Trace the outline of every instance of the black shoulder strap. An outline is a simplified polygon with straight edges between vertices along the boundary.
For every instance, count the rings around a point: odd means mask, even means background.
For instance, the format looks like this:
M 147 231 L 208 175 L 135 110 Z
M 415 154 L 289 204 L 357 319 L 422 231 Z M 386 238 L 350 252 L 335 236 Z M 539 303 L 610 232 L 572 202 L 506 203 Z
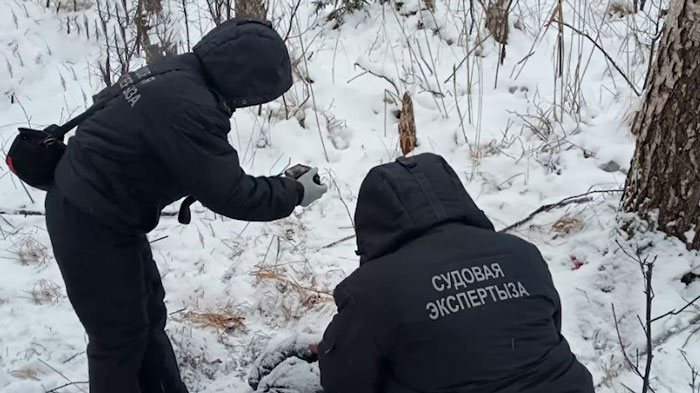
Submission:
M 43 130 L 59 140 L 62 140 L 64 136 L 74 128 L 98 111 L 104 108 L 106 104 L 125 92 L 131 87 L 155 77 L 157 75 L 163 74 L 172 71 L 183 69 L 179 62 L 165 62 L 143 67 L 135 71 L 122 76 L 115 85 L 109 87 L 102 93 L 98 94 L 94 104 L 85 111 L 61 126 L 52 125 Z M 190 206 L 197 200 L 189 195 L 182 203 L 178 216 L 178 221 L 183 224 L 189 224 L 191 220 Z
M 145 66 L 135 71 L 126 74 L 119 78 L 116 84 L 107 88 L 106 97 L 99 99 L 85 111 L 67 122 L 61 126 L 53 125 L 47 127 L 46 131 L 61 141 L 65 135 L 95 113 L 105 107 L 107 103 L 118 97 L 131 87 L 155 77 L 157 75 L 182 69 L 182 66 L 176 62 L 163 62 L 158 64 Z

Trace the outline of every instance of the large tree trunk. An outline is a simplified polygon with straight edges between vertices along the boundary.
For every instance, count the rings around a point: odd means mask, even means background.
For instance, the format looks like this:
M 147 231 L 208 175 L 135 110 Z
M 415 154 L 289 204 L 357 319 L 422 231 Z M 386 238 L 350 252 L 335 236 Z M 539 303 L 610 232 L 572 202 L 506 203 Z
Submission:
M 635 153 L 627 179 L 623 204 L 626 210 L 636 212 L 646 218 L 653 218 L 656 211 L 659 229 L 686 242 L 690 248 L 700 249 L 700 0 L 673 0 L 666 19 L 662 38 L 643 105 L 636 117 L 631 130 L 637 137 Z M 686 237 L 693 228 L 695 232 L 690 239 Z

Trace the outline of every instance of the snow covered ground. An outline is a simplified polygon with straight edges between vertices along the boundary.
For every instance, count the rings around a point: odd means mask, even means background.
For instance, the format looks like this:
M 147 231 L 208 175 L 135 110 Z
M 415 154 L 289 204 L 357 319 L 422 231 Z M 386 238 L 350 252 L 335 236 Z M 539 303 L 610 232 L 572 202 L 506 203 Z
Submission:
M 314 6 L 305 0 L 296 14 L 288 42 L 297 66 L 297 82 L 284 99 L 264 106 L 261 116 L 256 108 L 237 112 L 232 121 L 231 143 L 238 149 L 244 167 L 253 174 L 278 174 L 290 161 L 318 165 L 331 190 L 321 201 L 278 222 L 254 225 L 223 218 L 196 205 L 192 224 L 184 227 L 168 216 L 150 236 L 166 290 L 171 319 L 168 326 L 187 383 L 192 392 L 245 392 L 248 367 L 271 338 L 295 331 L 321 332 L 333 314 L 332 288 L 358 265 L 353 240 L 339 241 L 353 234 L 352 215 L 360 182 L 371 167 L 399 157 L 396 111 L 401 103 L 395 96 L 408 91 L 413 98 L 420 151 L 444 155 L 461 177 L 470 193 L 499 229 L 506 227 L 543 205 L 592 190 L 622 189 L 635 143 L 628 127 L 639 98 L 611 62 L 585 38 L 565 27 L 559 42 L 559 24 L 551 22 L 557 0 L 522 0 L 514 4 L 504 62 L 499 65 L 500 46 L 486 32 L 477 6 L 477 24 L 467 41 L 462 33 L 472 24 L 464 1 L 439 1 L 433 14 L 413 0 L 397 4 L 370 4 L 366 10 L 347 15 L 339 28 L 324 18 L 334 9 L 331 5 L 315 13 Z M 601 392 L 641 391 L 641 381 L 624 363 L 612 311 L 613 303 L 627 354 L 643 363 L 645 335 L 636 317 L 644 314 L 643 280 L 638 264 L 620 249 L 655 259 L 653 316 L 680 308 L 700 294 L 700 283 L 681 284 L 681 275 L 700 265 L 698 252 L 688 252 L 680 241 L 646 229 L 618 211 L 620 192 L 593 194 L 588 202 L 552 210 L 511 231 L 538 244 L 548 262 L 564 304 L 564 332 L 575 352 L 592 372 Z M 68 383 L 86 381 L 85 335 L 69 304 L 52 253 L 42 217 L 0 214 L 0 392 L 44 392 Z M 95 7 L 77 11 L 48 9 L 39 0 L 4 0 L 0 1 L 0 145 L 5 153 L 18 125 L 40 126 L 63 121 L 85 109 L 102 82 L 96 67 L 102 41 L 94 36 Z M 654 25 L 643 14 L 624 16 L 607 12 L 609 0 L 570 0 L 561 9 L 566 22 L 596 39 L 638 90 L 642 90 L 649 52 L 643 47 L 654 33 Z M 653 323 L 654 351 L 653 386 L 656 392 L 684 392 L 691 388 L 691 366 L 700 367 L 699 309 L 692 307 Z M 24 189 L 4 164 L 0 164 L 0 211 L 24 209 L 43 211 L 43 192 Z M 189 2 L 190 41 L 195 42 L 211 25 L 205 7 Z M 272 2 L 270 12 L 285 34 L 294 5 Z M 79 384 L 59 390 L 65 392 L 87 391 L 87 385 Z

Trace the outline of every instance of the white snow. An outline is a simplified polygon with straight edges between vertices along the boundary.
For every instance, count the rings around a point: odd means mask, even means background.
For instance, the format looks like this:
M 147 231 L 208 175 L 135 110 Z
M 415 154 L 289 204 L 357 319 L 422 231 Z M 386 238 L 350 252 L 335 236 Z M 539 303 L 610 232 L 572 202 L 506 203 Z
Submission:
M 253 174 L 279 174 L 289 162 L 317 165 L 331 190 L 321 201 L 276 223 L 250 224 L 222 218 L 195 204 L 192 225 L 180 226 L 174 218 L 164 218 L 152 234 L 153 252 L 162 274 L 171 316 L 168 327 L 188 386 L 195 392 L 248 392 L 246 378 L 250 365 L 271 338 L 299 331 L 321 333 L 335 311 L 330 294 L 335 285 L 358 266 L 353 239 L 327 246 L 352 234 L 352 215 L 360 182 L 371 167 L 399 157 L 396 111 L 400 105 L 393 84 L 362 70 L 385 75 L 400 91 L 412 94 L 420 146 L 415 151 L 445 155 L 477 202 L 499 229 L 514 223 L 541 206 L 594 189 L 621 189 L 635 145 L 628 126 L 640 100 L 620 75 L 590 42 L 565 29 L 563 78 L 556 80 L 557 24 L 546 27 L 556 1 L 522 0 L 515 5 L 504 63 L 498 67 L 499 45 L 487 38 L 450 79 L 454 69 L 487 33 L 477 26 L 466 44 L 463 32 L 471 23 L 461 1 L 438 2 L 434 17 L 415 0 L 396 12 L 392 4 L 370 4 L 366 10 L 347 15 L 338 29 L 324 18 L 334 7 L 328 6 L 315 15 L 313 5 L 303 2 L 298 12 L 301 35 L 295 25 L 288 42 L 294 59 L 302 55 L 302 39 L 307 60 L 298 62 L 299 72 L 312 81 L 314 100 L 300 79 L 286 96 L 289 117 L 281 100 L 265 105 L 261 117 L 255 109 L 237 111 L 232 121 L 231 143 L 238 149 L 243 166 Z M 683 243 L 633 224 L 634 232 L 621 229 L 631 218 L 619 212 L 620 193 L 592 195 L 593 201 L 544 213 L 512 232 L 538 244 L 549 265 L 564 305 L 564 332 L 574 351 L 592 372 L 601 392 L 641 391 L 641 380 L 624 365 L 610 304 L 614 304 L 627 352 L 644 363 L 644 334 L 636 317 L 644 314 L 643 282 L 638 264 L 621 251 L 617 243 L 657 260 L 654 275 L 654 317 L 679 308 L 700 294 L 700 283 L 682 284 L 679 277 L 700 264 L 698 252 L 687 251 Z M 0 215 L 0 392 L 43 392 L 67 383 L 87 381 L 86 337 L 69 304 L 41 216 Z M 74 12 L 45 9 L 41 0 L 0 1 L 0 145 L 5 153 L 19 125 L 41 126 L 66 120 L 89 105 L 91 95 L 103 86 L 96 67 L 102 41 L 66 29 L 66 18 L 95 24 L 95 8 Z M 655 30 L 642 14 L 613 18 L 605 12 L 608 1 L 568 2 L 563 9 L 566 21 L 596 38 L 641 91 L 649 53 L 632 39 L 633 31 L 646 44 Z M 692 374 L 680 350 L 694 367 L 700 367 L 699 310 L 692 307 L 653 324 L 654 350 L 653 386 L 656 392 L 679 392 L 688 390 Z M 0 211 L 24 209 L 43 211 L 43 192 L 24 188 L 3 163 L 0 167 Z M 235 312 L 244 317 L 242 329 L 215 328 L 194 320 L 191 313 Z M 212 26 L 205 9 L 191 2 L 189 17 L 192 43 Z M 284 36 L 289 24 L 290 6 L 273 1 L 271 9 Z M 61 292 L 44 296 L 35 289 L 50 288 L 55 282 Z M 613 160 L 621 169 L 609 173 L 599 167 Z M 63 388 L 62 392 L 88 390 L 85 384 Z M 564 215 L 571 223 L 569 232 L 561 230 Z M 421 17 L 426 29 L 416 29 Z M 322 139 L 330 158 L 325 160 Z M 581 111 L 571 110 L 574 101 Z

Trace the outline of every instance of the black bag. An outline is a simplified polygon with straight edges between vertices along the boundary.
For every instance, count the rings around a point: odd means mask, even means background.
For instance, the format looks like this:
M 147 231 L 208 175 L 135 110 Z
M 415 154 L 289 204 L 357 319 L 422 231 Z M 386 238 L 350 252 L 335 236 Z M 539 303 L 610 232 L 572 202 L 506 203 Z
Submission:
M 33 187 L 46 191 L 53 183 L 55 169 L 66 148 L 61 136 L 56 135 L 57 126 L 53 125 L 43 130 L 38 130 L 26 128 L 19 128 L 19 134 L 13 142 L 6 157 L 6 162 L 10 170 L 24 182 Z

